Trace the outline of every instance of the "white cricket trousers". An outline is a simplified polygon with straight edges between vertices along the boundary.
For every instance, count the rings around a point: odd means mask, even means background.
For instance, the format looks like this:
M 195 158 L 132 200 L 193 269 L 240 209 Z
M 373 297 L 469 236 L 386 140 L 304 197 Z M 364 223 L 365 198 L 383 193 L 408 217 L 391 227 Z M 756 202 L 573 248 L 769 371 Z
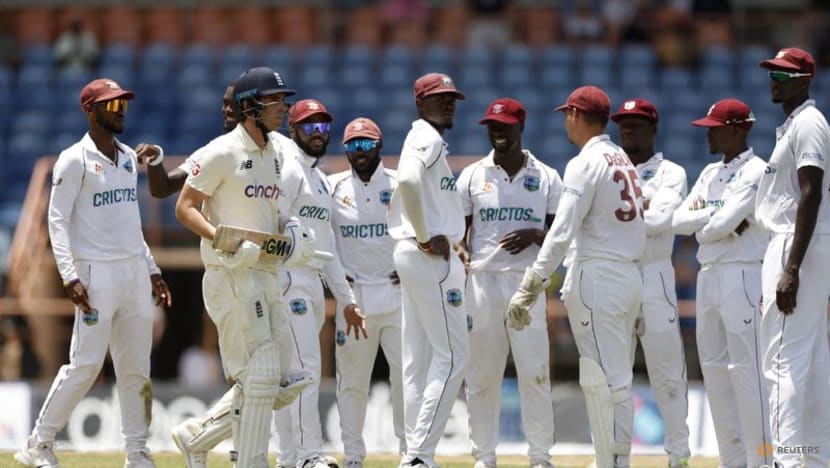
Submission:
M 688 389 L 685 356 L 682 337 L 680 332 L 675 283 L 675 273 L 671 260 L 668 258 L 643 265 L 643 299 L 641 311 L 635 326 L 636 338 L 632 338 L 632 363 L 638 337 L 643 348 L 650 384 L 664 423 L 665 432 L 664 447 L 671 460 L 676 461 L 690 456 L 689 431 L 686 421 L 688 410 Z
M 568 270 L 562 290 L 569 321 L 580 356 L 594 360 L 600 365 L 607 379 L 609 390 L 612 394 L 626 392 L 627 397 L 614 404 L 614 439 L 616 443 L 630 446 L 633 423 L 633 401 L 630 394 L 633 375 L 630 356 L 635 322 L 641 305 L 643 282 L 639 267 L 634 262 L 620 262 L 598 259 L 576 260 Z
M 496 464 L 496 448 L 499 438 L 499 418 L 501 407 L 501 387 L 508 354 L 512 351 L 517 374 L 523 431 L 529 444 L 528 455 L 532 461 L 548 460 L 554 441 L 554 415 L 550 381 L 549 342 L 546 312 L 546 297 L 544 292 L 540 294 L 530 311 L 531 323 L 521 331 L 514 330 L 505 324 L 508 302 L 523 280 L 523 272 L 504 272 L 470 271 L 467 283 L 467 302 L 473 325 L 470 335 L 471 358 L 467 369 L 466 388 L 472 453 L 476 460 Z
M 783 315 L 776 306 L 776 287 L 785 263 L 789 255 L 792 241 L 792 234 L 779 234 L 772 236 L 765 255 L 763 267 L 763 315 L 761 332 L 764 354 L 763 364 L 765 377 L 770 386 L 770 399 L 772 444 L 775 461 L 783 468 L 801 466 L 802 456 L 806 468 L 827 467 L 830 460 L 830 354 L 827 335 L 827 306 L 830 293 L 830 235 L 814 235 L 809 244 L 799 274 L 800 283 L 796 299 L 796 307 L 791 315 Z
M 290 466 L 300 461 L 323 456 L 323 440 L 319 407 L 319 388 L 321 372 L 321 352 L 319 335 L 325 319 L 325 297 L 321 278 L 316 270 L 305 268 L 297 268 L 283 273 L 281 277 L 291 332 L 290 342 L 293 346 L 293 357 L 290 368 L 307 370 L 313 374 L 315 382 L 305 388 L 297 399 L 291 404 L 275 413 L 276 428 L 278 436 L 276 451 L 279 463 Z
M 57 432 L 64 427 L 76 406 L 92 386 L 100 371 L 109 347 L 116 375 L 116 386 L 120 405 L 122 434 L 125 439 L 127 453 L 145 449 L 151 420 L 152 392 L 150 377 L 150 361 L 154 307 L 149 273 L 145 259 L 141 255 L 118 261 L 76 262 L 76 268 L 82 284 L 86 287 L 90 305 L 98 311 L 98 323 L 91 325 L 84 324 L 80 308 L 76 309 L 68 363 L 59 369 L 37 419 L 33 432 L 40 441 L 53 441 Z
M 396 242 L 394 261 L 402 285 L 402 358 L 405 426 L 407 450 L 405 458 L 418 457 L 430 466 L 434 466 L 434 454 L 460 390 L 470 353 L 467 325 L 466 305 L 464 300 L 465 274 L 463 264 L 455 253 L 451 251 L 449 260 L 420 251 L 414 238 Z
M 337 397 L 342 442 L 344 446 L 345 462 L 363 461 L 367 455 L 363 435 L 373 367 L 379 348 L 383 348 L 383 353 L 388 363 L 392 411 L 392 427 L 399 442 L 399 452 L 405 453 L 405 438 L 403 416 L 403 402 L 401 356 L 401 340 L 400 285 L 352 285 L 361 309 L 366 316 L 367 339 L 361 335 L 360 340 L 355 340 L 353 329 L 351 335 L 345 337 L 346 324 L 342 314 L 337 317 L 336 365 Z M 388 415 L 382 419 L 370 423 L 383 427 L 388 424 Z M 387 303 L 386 310 L 371 310 L 372 304 Z M 367 300 L 367 295 L 380 295 L 374 300 Z
M 704 265 L 698 275 L 696 299 L 696 336 L 701 367 L 714 425 L 722 465 L 726 468 L 743 467 L 757 467 L 772 462 L 765 445 L 770 442 L 768 394 L 763 378 L 760 331 L 761 265 L 749 263 L 726 263 L 720 264 Z

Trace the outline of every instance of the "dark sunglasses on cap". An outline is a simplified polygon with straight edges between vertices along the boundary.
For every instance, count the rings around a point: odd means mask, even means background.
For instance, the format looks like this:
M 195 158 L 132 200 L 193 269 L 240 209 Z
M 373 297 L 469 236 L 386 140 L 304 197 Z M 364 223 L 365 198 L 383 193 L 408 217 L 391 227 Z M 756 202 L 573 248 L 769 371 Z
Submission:
M 778 70 L 772 70 L 767 73 L 770 78 L 774 81 L 781 83 L 785 83 L 795 78 L 813 76 L 809 73 L 790 72 Z
M 378 145 L 380 141 L 367 138 L 356 138 L 351 140 L 344 144 L 345 151 L 348 153 L 354 153 L 359 150 L 363 152 L 368 152 L 374 150 Z
M 330 130 L 331 124 L 326 122 L 320 122 L 316 123 L 305 123 L 299 125 L 303 132 L 307 135 L 312 135 L 315 130 L 323 134 L 327 134 Z
M 127 110 L 128 106 L 128 101 L 125 99 L 114 99 L 105 102 L 105 107 L 106 111 L 111 112 L 122 112 Z

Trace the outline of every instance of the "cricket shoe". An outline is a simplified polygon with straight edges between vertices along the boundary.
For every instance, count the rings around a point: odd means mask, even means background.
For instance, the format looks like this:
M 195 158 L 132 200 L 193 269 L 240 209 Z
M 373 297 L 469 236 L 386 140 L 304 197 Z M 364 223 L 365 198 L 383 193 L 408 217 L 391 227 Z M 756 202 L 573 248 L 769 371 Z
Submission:
M 544 459 L 540 459 L 540 460 L 531 461 L 530 467 L 533 468 L 555 468 L 554 464 L 548 460 Z
M 61 468 L 54 451 L 55 446 L 54 442 L 38 442 L 36 436 L 33 435 L 28 438 L 26 447 L 14 455 L 14 459 L 21 464 L 28 467 L 37 468 Z
M 315 457 L 317 458 L 308 459 L 298 465 L 301 468 L 331 468 L 330 463 L 325 459 L 330 457 Z M 337 468 L 336 459 L 335 461 L 334 467 Z
M 364 466 L 363 461 L 359 460 L 349 460 L 344 462 L 344 468 L 363 468 Z
M 399 468 L 430 468 L 428 464 L 419 458 L 416 457 L 408 461 L 400 464 Z
M 185 457 L 186 468 L 207 468 L 207 452 L 199 452 L 191 451 L 187 446 L 187 442 L 191 440 L 194 436 L 191 426 L 196 428 L 200 425 L 193 419 L 188 419 L 173 427 L 171 434 L 176 445 Z
M 481 461 L 476 461 L 476 462 L 473 467 L 474 468 L 497 468 L 497 467 L 496 463 L 487 462 Z
M 280 387 L 274 402 L 274 409 L 279 410 L 291 404 L 301 393 L 304 389 L 315 381 L 313 373 L 307 370 L 298 369 L 287 372 L 286 376 L 280 384 Z
M 148 451 L 144 450 L 140 450 L 129 452 L 125 460 L 124 468 L 156 468 L 156 466 Z

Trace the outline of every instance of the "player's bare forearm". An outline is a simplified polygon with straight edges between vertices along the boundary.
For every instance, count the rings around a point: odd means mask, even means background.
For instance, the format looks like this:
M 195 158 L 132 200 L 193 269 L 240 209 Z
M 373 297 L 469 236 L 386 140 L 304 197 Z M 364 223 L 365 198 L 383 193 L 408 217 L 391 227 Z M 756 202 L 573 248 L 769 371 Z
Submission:
M 185 184 L 177 201 L 175 213 L 178 220 L 187 228 L 201 237 L 209 240 L 213 240 L 216 229 L 212 224 L 205 219 L 198 207 L 209 197 Z
M 181 190 L 187 177 L 187 173 L 179 168 L 175 168 L 167 173 L 162 163 L 156 166 L 147 166 L 148 185 L 151 195 L 156 198 L 165 198 Z
M 798 176 L 801 192 L 801 196 L 798 204 L 794 234 L 789 256 L 785 265 L 786 270 L 797 271 L 800 267 L 813 234 L 816 224 L 820 205 L 822 198 L 822 187 L 823 171 L 811 166 L 798 168 Z

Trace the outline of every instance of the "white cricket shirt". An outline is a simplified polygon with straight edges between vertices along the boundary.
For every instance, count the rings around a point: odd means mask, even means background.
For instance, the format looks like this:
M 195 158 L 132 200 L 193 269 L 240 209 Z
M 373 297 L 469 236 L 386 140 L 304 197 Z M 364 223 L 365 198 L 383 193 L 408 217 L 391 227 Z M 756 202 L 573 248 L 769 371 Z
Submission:
M 685 170 L 677 164 L 664 158 L 662 153 L 658 152 L 646 161 L 636 166 L 640 179 L 644 199 L 650 200 L 648 209 L 644 211 L 647 238 L 643 262 L 647 264 L 655 261 L 669 259 L 673 251 L 674 234 L 672 227 L 672 215 L 687 194 L 687 178 Z
M 201 210 L 208 221 L 214 225 L 222 224 L 272 233 L 279 233 L 278 199 L 280 192 L 281 157 L 270 140 L 263 149 L 259 147 L 242 125 L 238 125 L 235 129 L 213 140 L 192 154 L 193 164 L 186 183 L 209 197 L 204 203 Z M 207 265 L 221 265 L 210 240 L 202 239 L 200 249 L 203 262 Z
M 579 154 L 568 162 L 564 174 L 563 191 L 553 225 L 547 234 L 533 268 L 543 279 L 549 277 L 562 261 L 573 240 L 573 257 L 575 261 L 598 259 L 622 262 L 633 262 L 643 259 L 646 236 L 642 210 L 642 197 L 638 172 L 622 148 L 612 142 L 607 134 L 601 134 L 590 139 L 582 148 Z
M 705 166 L 688 196 L 675 212 L 672 223 L 675 233 L 683 235 L 695 235 L 699 245 L 697 258 L 700 264 L 746 262 L 760 262 L 763 258 L 769 236 L 761 229 L 754 215 L 758 183 L 764 171 L 764 162 L 749 148 L 726 164 L 721 161 Z M 706 209 L 689 210 L 693 201 L 700 198 L 706 202 Z M 750 225 L 739 236 L 733 232 L 744 218 Z
M 137 194 L 137 158 L 133 149 L 116 140 L 116 162 L 111 160 L 99 151 L 87 132 L 82 139 L 60 153 L 53 169 L 52 184 L 48 215 L 48 226 L 54 256 L 62 279 L 66 283 L 78 277 L 75 265 L 75 261 L 109 261 L 120 260 L 139 255 L 145 257 L 150 274 L 160 273 L 143 238 Z
M 511 180 L 503 168 L 495 163 L 493 150 L 485 157 L 462 170 L 457 184 L 465 216 L 473 216 L 470 231 L 469 251 L 471 258 L 470 269 L 480 271 L 523 271 L 532 263 L 539 251 L 539 247 L 534 243 L 515 255 L 500 247 L 499 242 L 503 236 L 520 229 L 546 229 L 545 216 L 555 214 L 562 191 L 562 181 L 557 171 L 541 162 L 527 150 L 523 150 L 526 159 L 524 164 Z
M 758 220 L 766 229 L 774 233 L 794 233 L 797 208 L 801 193 L 798 181 L 797 170 L 802 167 L 813 166 L 822 169 L 825 173 L 822 184 L 823 195 L 817 218 L 814 234 L 830 234 L 830 204 L 827 200 L 830 188 L 830 179 L 827 175 L 827 159 L 830 155 L 830 130 L 824 116 L 815 106 L 815 100 L 807 100 L 790 114 L 782 126 L 778 127 L 776 131 L 777 141 L 765 171 L 760 180 L 756 208 Z
M 446 236 L 454 243 L 460 242 L 465 232 L 465 223 L 461 200 L 456 187 L 456 180 L 446 159 L 447 153 L 446 144 L 438 131 L 423 119 L 414 121 L 401 150 L 400 160 L 415 158 L 423 164 L 425 168 L 420 195 L 429 239 L 440 234 Z M 405 209 L 399 190 L 395 190 L 392 197 L 388 218 L 389 234 L 397 240 L 417 237 Z

